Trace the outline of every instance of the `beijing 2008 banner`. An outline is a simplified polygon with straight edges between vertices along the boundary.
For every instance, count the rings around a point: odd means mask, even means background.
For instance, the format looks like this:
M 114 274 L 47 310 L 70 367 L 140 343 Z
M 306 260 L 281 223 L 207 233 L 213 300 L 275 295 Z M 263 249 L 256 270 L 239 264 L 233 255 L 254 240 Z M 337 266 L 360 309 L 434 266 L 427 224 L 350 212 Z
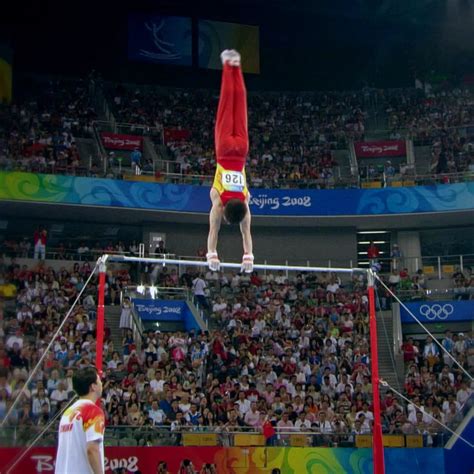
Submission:
M 134 298 L 133 301 L 134 306 L 138 314 L 142 320 L 153 321 L 180 321 L 184 319 L 184 315 L 188 308 L 186 302 L 178 300 L 176 301 L 172 301 L 149 299 L 142 299 Z
M 160 462 L 165 462 L 169 473 L 183 472 L 182 461 L 187 458 L 195 469 L 191 472 L 203 472 L 206 465 L 213 464 L 214 472 L 230 474 L 267 474 L 275 469 L 288 474 L 319 473 L 336 473 L 369 474 L 373 473 L 372 450 L 367 448 L 327 448 L 281 447 L 237 447 L 229 448 L 213 446 L 114 447 L 105 446 L 105 473 L 121 472 L 134 473 L 155 473 Z M 445 470 L 445 453 L 452 451 L 439 448 L 384 448 L 385 464 L 390 467 L 389 474 L 421 474 L 425 473 L 450 474 L 471 473 L 472 461 L 466 456 L 465 471 L 450 471 L 448 463 Z M 54 473 L 56 452 L 55 447 L 34 447 L 21 458 L 22 450 L 18 448 L 0 448 L 0 472 L 14 474 Z
M 128 58 L 132 60 L 154 63 L 192 66 L 192 27 L 191 18 L 170 16 L 134 14 L 129 16 L 128 27 Z
M 101 136 L 104 147 L 109 149 L 124 150 L 142 149 L 143 138 L 139 136 L 132 135 L 118 134 L 106 132 L 101 132 Z
M 221 69 L 222 66 L 220 58 L 221 51 L 225 49 L 236 49 L 242 54 L 242 68 L 244 72 L 258 74 L 260 70 L 259 39 L 259 27 L 255 26 L 232 23 L 203 20 L 199 20 L 199 42 L 198 47 L 199 67 L 211 69 Z
M 354 143 L 355 151 L 357 158 L 370 158 L 387 157 L 406 156 L 406 143 L 402 140 L 391 140 L 389 141 L 380 141 L 358 142 Z

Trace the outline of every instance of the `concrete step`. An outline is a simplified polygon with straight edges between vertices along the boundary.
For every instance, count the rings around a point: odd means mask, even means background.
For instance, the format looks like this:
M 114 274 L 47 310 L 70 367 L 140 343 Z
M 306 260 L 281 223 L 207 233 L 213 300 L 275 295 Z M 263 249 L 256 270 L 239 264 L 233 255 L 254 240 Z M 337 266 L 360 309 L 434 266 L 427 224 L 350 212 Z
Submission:
M 110 305 L 105 307 L 105 315 L 108 324 L 111 331 L 111 339 L 113 342 L 115 351 L 116 349 L 122 355 L 122 341 L 123 337 L 122 335 L 122 331 L 119 326 L 120 320 L 121 311 L 121 307 L 116 305 Z

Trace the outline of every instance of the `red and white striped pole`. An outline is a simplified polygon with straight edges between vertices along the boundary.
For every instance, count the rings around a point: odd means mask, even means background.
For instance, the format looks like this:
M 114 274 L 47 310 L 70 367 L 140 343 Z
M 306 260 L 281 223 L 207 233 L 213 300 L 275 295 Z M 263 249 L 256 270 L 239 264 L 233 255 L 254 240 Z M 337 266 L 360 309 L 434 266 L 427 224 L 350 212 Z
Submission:
M 99 374 L 102 378 L 103 372 L 103 357 L 104 335 L 104 328 L 105 310 L 104 306 L 106 275 L 106 265 L 107 255 L 105 255 L 100 258 L 99 266 L 98 299 L 96 330 L 96 359 L 95 364 Z
M 381 419 L 380 396 L 379 387 L 378 345 L 376 320 L 374 278 L 373 272 L 370 268 L 367 274 L 368 280 L 369 317 L 370 329 L 371 357 L 371 378 L 373 397 L 374 423 L 373 426 L 373 442 L 372 446 L 373 456 L 373 470 L 374 474 L 385 474 L 383 443 Z

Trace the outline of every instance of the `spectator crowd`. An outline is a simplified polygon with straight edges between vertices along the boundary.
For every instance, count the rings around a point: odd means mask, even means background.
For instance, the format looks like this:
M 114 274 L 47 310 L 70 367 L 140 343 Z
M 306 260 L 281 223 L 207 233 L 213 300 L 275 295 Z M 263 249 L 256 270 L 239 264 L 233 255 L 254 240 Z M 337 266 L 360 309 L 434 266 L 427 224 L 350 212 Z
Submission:
M 19 89 L 15 102 L 9 105 L 0 105 L 0 169 L 6 170 L 29 171 L 43 173 L 75 174 L 83 165 L 74 137 L 92 137 L 92 121 L 98 117 L 91 102 L 87 81 L 75 81 L 36 79 L 24 79 Z
M 436 175 L 474 171 L 474 141 L 472 130 L 474 110 L 472 93 L 466 89 L 441 89 L 433 92 L 410 89 L 371 91 L 292 93 L 248 92 L 250 146 L 247 171 L 250 186 L 264 188 L 330 188 L 357 184 L 357 178 L 349 178 L 348 141 L 364 141 L 368 121 L 372 112 L 370 97 L 375 94 L 388 120 L 387 138 L 402 139 L 406 136 L 413 138 L 416 145 L 431 145 L 431 161 L 425 174 Z M 94 137 L 93 121 L 98 118 L 94 96 L 97 83 L 93 80 L 47 80 L 38 78 L 29 80 L 17 88 L 21 91 L 13 104 L 0 106 L 0 169 L 101 176 L 104 172 L 97 157 L 81 156 L 75 138 Z M 216 91 L 136 87 L 108 84 L 105 95 L 116 121 L 130 124 L 125 133 L 148 135 L 158 146 L 164 138 L 170 163 L 163 170 L 193 184 L 209 183 L 215 168 L 213 129 L 218 97 Z M 362 179 L 377 179 L 383 175 L 388 183 L 396 177 L 411 176 L 413 171 L 407 163 L 381 161 L 360 169 Z M 108 177 L 119 177 L 124 172 L 112 151 L 107 159 L 109 170 L 104 174 Z M 141 157 L 141 171 L 161 174 L 148 157 Z M 336 156 L 338 150 L 347 152 Z M 122 164 L 127 168 L 129 158 Z
M 189 268 L 179 277 L 157 273 L 156 278 L 191 288 L 196 279 L 203 279 L 209 311 L 210 330 L 196 333 L 145 331 L 140 341 L 125 326 L 121 347 L 113 347 L 111 328 L 107 328 L 104 349 L 105 382 L 103 399 L 110 436 L 124 437 L 123 431 L 138 444 L 182 443 L 182 432 L 211 430 L 219 433 L 222 445 L 231 445 L 234 432 L 246 430 L 263 432 L 268 444 L 287 444 L 291 433 L 305 433 L 312 445 L 331 445 L 354 442 L 354 435 L 371 433 L 373 419 L 373 409 L 368 332 L 368 303 L 364 278 L 358 275 L 346 282 L 331 274 L 302 273 L 288 277 L 282 271 L 275 275 L 207 273 L 201 276 Z M 92 268 L 88 262 L 55 270 L 40 260 L 34 268 L 20 267 L 14 259 L 0 262 L 0 419 L 5 416 L 83 286 Z M 405 393 L 413 403 L 406 404 L 389 390 L 382 396 L 383 432 L 397 434 L 422 434 L 427 446 L 444 443 L 444 430 L 434 419 L 452 427 L 461 420 L 461 409 L 473 391 L 469 381 L 429 339 L 424 342 L 408 340 L 402 348 L 406 364 Z M 72 394 L 71 378 L 75 368 L 93 364 L 95 359 L 95 280 L 72 311 L 41 366 L 33 375 L 8 420 L 8 425 L 18 427 L 21 436 L 30 436 L 32 426 L 43 427 L 67 404 Z M 441 342 L 467 370 L 472 370 L 474 355 L 472 334 L 446 334 Z M 110 267 L 107 278 L 106 304 L 120 304 L 120 291 L 131 283 L 128 269 Z

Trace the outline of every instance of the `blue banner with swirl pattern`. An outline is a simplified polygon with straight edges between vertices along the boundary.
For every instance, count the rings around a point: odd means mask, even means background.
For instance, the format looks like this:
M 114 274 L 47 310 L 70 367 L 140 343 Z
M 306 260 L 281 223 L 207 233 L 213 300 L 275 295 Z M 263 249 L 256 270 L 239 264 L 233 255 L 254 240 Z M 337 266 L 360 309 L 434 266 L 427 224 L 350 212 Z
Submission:
M 336 216 L 397 214 L 458 211 L 474 209 L 474 182 L 452 184 L 376 189 L 297 190 L 269 190 L 259 189 L 251 190 L 251 207 L 253 215 L 270 216 Z M 208 213 L 210 208 L 209 188 L 204 186 L 181 185 L 53 175 L 13 172 L 0 172 L 0 200 L 30 201 L 91 206 L 100 206 L 195 213 Z

